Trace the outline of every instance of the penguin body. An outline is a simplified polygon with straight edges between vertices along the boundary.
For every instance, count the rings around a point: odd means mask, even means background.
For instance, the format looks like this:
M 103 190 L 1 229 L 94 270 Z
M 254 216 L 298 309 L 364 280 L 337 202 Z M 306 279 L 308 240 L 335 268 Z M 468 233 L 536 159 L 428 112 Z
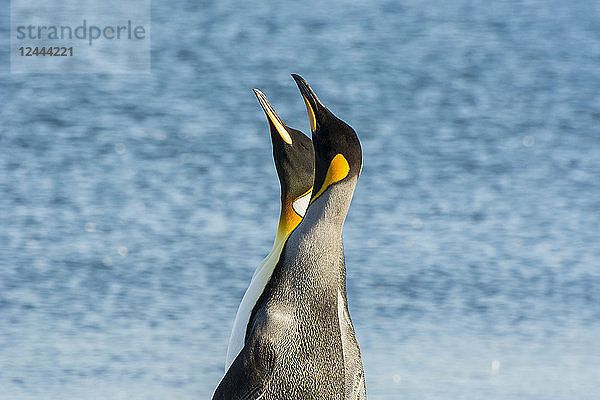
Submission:
M 345 284 L 345 268 L 342 239 L 342 229 L 362 165 L 362 153 L 355 132 L 323 106 L 305 81 L 293 74 L 306 103 L 312 130 L 315 155 L 315 172 L 313 190 L 308 208 L 301 222 L 287 237 L 269 279 L 255 304 L 247 324 L 244 346 L 232 363 L 217 389 L 213 399 L 281 400 L 288 399 L 366 399 L 363 371 L 359 348 L 347 307 Z
M 246 291 L 238 309 L 234 323 L 228 347 L 225 369 L 229 369 L 234 360 L 244 346 L 247 327 L 250 315 L 271 276 L 282 250 L 285 241 L 290 233 L 298 224 L 304 215 L 310 199 L 313 180 L 314 158 L 314 150 L 310 139 L 301 132 L 285 125 L 263 93 L 256 89 L 254 91 L 266 115 L 273 145 L 273 156 L 281 188 L 281 212 L 276 236 L 272 250 L 257 268 Z
M 328 221 L 330 241 L 334 236 L 339 242 L 339 253 L 332 251 L 322 260 L 335 256 L 340 261 L 330 268 L 339 269 L 340 277 L 337 293 L 338 295 L 337 308 L 344 369 L 344 394 L 338 398 L 349 399 L 366 399 L 366 390 L 360 350 L 348 309 L 346 293 L 346 272 L 342 241 L 342 230 L 358 178 L 362 170 L 362 150 L 357 136 L 353 129 L 334 115 L 322 104 L 312 89 L 302 77 L 292 74 L 298 86 L 305 102 L 310 122 L 315 153 L 315 172 L 314 189 L 304 225 L 318 225 Z M 325 203 L 321 198 L 327 195 Z M 313 215 L 313 209 L 320 210 Z

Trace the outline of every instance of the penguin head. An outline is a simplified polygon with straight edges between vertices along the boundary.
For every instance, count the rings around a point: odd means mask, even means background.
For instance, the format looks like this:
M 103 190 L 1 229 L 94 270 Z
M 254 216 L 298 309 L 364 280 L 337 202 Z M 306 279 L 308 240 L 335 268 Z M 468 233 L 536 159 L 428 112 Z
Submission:
M 297 74 L 291 74 L 299 88 L 307 109 L 315 154 L 315 167 L 314 188 L 310 202 L 314 201 L 318 197 L 329 187 L 341 181 L 358 178 L 362 169 L 362 149 L 356 133 L 349 125 L 335 116 L 330 110 L 325 107 L 305 80 Z
M 311 139 L 298 130 L 291 128 L 284 123 L 275 111 L 264 94 L 258 88 L 253 90 L 267 117 L 273 146 L 273 156 L 281 188 L 281 213 L 279 230 L 278 234 L 288 234 L 298 225 L 305 213 L 311 196 L 314 174 L 314 151 Z

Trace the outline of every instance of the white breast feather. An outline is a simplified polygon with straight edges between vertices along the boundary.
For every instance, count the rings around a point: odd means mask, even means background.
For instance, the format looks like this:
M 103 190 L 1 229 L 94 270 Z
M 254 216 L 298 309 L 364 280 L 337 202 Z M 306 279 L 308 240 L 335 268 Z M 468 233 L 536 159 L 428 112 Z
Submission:
M 281 241 L 280 243 L 276 243 L 274 247 L 267 257 L 263 260 L 256 270 L 239 306 L 234 323 L 228 347 L 225 367 L 225 371 L 227 371 L 244 346 L 246 331 L 247 327 L 252 311 L 268 282 L 279 259 L 285 241 Z

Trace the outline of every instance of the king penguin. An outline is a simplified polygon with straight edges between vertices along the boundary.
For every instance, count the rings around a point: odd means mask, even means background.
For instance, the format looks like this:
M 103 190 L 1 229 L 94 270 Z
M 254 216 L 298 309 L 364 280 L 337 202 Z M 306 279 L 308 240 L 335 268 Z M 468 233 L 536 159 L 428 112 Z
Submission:
M 300 222 L 304 215 L 309 202 L 312 189 L 314 170 L 314 152 L 311 140 L 300 131 L 287 126 L 275 111 L 264 94 L 258 89 L 253 90 L 266 115 L 270 132 L 273 149 L 273 158 L 280 183 L 281 203 L 281 208 L 277 232 L 272 250 L 257 268 L 245 293 L 237 312 L 228 347 L 225 369 L 227 371 L 244 346 L 247 327 L 251 312 L 269 280 L 277 262 L 285 241 Z
M 314 180 L 308 208 L 302 220 L 285 241 L 269 279 L 253 307 L 246 328 L 243 347 L 230 366 L 215 392 L 213 400 L 353 399 L 366 399 L 365 385 L 360 351 L 348 311 L 345 286 L 345 266 L 342 239 L 342 229 L 362 167 L 362 150 L 355 131 L 326 108 L 306 82 L 297 75 L 293 75 L 307 108 L 312 135 L 315 158 Z

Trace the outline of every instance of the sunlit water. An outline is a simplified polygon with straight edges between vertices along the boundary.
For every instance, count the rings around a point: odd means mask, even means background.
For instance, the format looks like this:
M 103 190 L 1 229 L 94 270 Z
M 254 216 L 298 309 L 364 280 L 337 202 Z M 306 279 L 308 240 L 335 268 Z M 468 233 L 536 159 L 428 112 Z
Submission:
M 278 213 L 278 188 L 264 116 L 250 89 L 261 87 L 289 125 L 308 130 L 303 103 L 289 73 L 298 72 L 311 83 L 323 101 L 358 131 L 363 146 L 365 165 L 344 231 L 350 307 L 362 349 L 369 399 L 599 399 L 600 395 L 600 59 L 599 3 L 594 1 L 462 2 L 326 2 L 316 3 L 284 2 L 274 5 L 153 1 L 152 75 L 8 75 L 7 52 L 3 52 L 0 167 L 0 399 L 208 399 L 221 376 L 233 315 L 255 268 L 271 247 Z M 8 17 L 3 10 L 3 48 L 7 48 Z

